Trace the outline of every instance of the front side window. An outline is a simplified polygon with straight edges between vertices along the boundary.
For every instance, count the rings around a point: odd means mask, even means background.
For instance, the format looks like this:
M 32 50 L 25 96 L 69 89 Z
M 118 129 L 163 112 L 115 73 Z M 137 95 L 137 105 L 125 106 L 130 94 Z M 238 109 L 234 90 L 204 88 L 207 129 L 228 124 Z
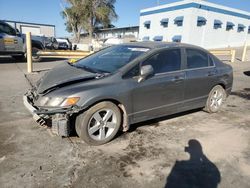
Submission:
M 190 69 L 206 67 L 208 67 L 208 55 L 204 52 L 200 50 L 192 49 L 186 49 L 187 59 L 187 68 Z
M 8 25 L 4 23 L 0 23 L 0 32 L 3 33 L 10 35 L 16 35 L 16 31 L 11 27 Z
M 144 61 L 142 65 L 150 65 L 153 67 L 155 75 L 156 74 L 168 72 L 177 71 L 181 69 L 181 54 L 180 49 L 173 49 L 171 50 L 167 50 L 156 54 L 151 57 L 145 61 Z
M 127 45 L 118 45 L 116 46 L 110 47 L 100 51 L 96 53 L 78 61 L 74 66 L 88 70 L 94 72 L 101 72 L 112 73 L 116 71 L 127 64 L 143 54 L 150 50 L 149 48 L 140 47 Z

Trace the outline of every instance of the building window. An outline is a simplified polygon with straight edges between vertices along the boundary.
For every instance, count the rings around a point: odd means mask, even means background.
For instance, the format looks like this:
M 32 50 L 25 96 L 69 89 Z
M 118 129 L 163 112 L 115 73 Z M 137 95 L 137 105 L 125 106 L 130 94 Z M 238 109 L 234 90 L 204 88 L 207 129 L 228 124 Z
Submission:
M 152 39 L 155 41 L 162 41 L 163 40 L 163 36 L 156 36 Z
M 234 29 L 235 24 L 234 24 L 231 22 L 227 22 L 226 31 L 229 31 Z
M 245 26 L 246 25 L 240 24 L 238 24 L 238 32 L 244 32 Z
M 182 16 L 178 16 L 180 17 L 176 17 L 174 21 L 174 25 L 175 23 L 178 27 L 183 26 L 183 21 L 184 17 Z
M 165 28 L 169 26 L 168 25 L 169 20 L 170 19 L 166 18 L 164 19 L 163 19 L 160 21 L 162 26 Z
M 173 42 L 181 42 L 182 38 L 182 36 L 180 35 L 175 35 L 172 39 Z
M 151 21 L 145 21 L 144 23 L 144 27 L 148 29 L 150 29 Z
M 197 19 L 197 26 L 200 27 L 206 25 L 207 20 L 203 17 L 199 16 Z
M 148 36 L 144 36 L 142 40 L 145 41 L 149 41 L 150 37 Z
M 214 29 L 217 29 L 222 28 L 222 24 L 224 24 L 219 20 L 214 20 Z

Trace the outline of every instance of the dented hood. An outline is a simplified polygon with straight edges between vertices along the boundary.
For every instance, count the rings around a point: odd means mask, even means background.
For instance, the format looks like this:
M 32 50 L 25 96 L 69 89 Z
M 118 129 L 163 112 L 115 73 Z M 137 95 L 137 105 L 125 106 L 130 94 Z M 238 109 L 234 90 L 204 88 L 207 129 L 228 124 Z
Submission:
M 65 85 L 67 85 L 75 83 L 89 80 L 94 79 L 97 77 L 96 73 L 89 72 L 83 69 L 78 68 L 71 65 L 67 63 L 64 63 L 57 66 L 50 71 L 45 75 L 41 79 L 37 85 L 37 91 L 40 95 L 41 94 L 45 93 L 54 88 L 62 87 Z

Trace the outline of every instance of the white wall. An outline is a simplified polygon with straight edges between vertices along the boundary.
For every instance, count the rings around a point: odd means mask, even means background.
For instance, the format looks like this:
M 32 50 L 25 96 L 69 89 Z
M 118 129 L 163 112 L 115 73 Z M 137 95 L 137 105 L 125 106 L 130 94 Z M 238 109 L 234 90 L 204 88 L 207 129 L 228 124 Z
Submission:
M 194 26 L 192 27 L 191 28 L 191 32 L 194 35 L 190 35 L 189 42 L 190 43 L 201 46 L 207 48 L 215 48 L 234 47 L 243 46 L 245 41 L 246 41 L 246 37 L 250 37 L 250 34 L 248 34 L 248 26 L 250 26 L 250 20 L 238 17 L 222 14 L 210 11 L 207 11 L 193 8 L 191 17 L 193 17 L 192 22 L 189 24 Z M 202 16 L 206 18 L 207 20 L 207 24 L 201 27 L 197 27 L 197 16 Z M 223 28 L 214 29 L 214 20 L 217 19 L 223 22 L 222 27 Z M 233 30 L 227 31 L 226 30 L 226 25 L 228 21 L 233 22 L 235 25 Z M 244 32 L 238 32 L 238 24 L 242 24 L 246 26 Z
M 127 35 L 134 35 L 136 39 L 137 38 L 139 37 L 139 32 L 135 30 L 126 30 L 128 31 L 122 30 L 111 30 L 109 31 L 104 31 L 98 34 L 99 37 L 102 38 L 107 38 L 116 37 L 120 36 L 123 37 Z
M 141 39 L 146 36 L 149 36 L 151 41 L 156 36 L 163 36 L 163 41 L 172 41 L 172 37 L 176 35 L 182 35 L 182 41 L 184 42 L 188 42 L 190 27 L 189 23 L 190 19 L 191 10 L 190 8 L 188 9 L 178 10 L 171 12 L 154 14 L 150 15 L 142 16 L 140 17 L 140 21 L 139 38 Z M 174 23 L 174 19 L 179 16 L 184 16 L 183 25 L 184 26 L 179 27 L 175 24 Z M 168 27 L 165 28 L 161 25 L 160 21 L 165 18 L 169 19 Z M 145 20 L 146 21 L 151 21 L 150 29 L 147 29 L 144 25 Z M 184 31 L 183 27 L 184 28 L 186 29 Z

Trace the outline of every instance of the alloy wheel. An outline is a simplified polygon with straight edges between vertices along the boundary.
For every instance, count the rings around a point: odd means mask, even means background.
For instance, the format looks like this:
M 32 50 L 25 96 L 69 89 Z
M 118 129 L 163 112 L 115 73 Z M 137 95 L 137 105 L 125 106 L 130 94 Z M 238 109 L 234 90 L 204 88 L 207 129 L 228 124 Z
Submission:
M 108 138 L 113 132 L 115 129 L 117 125 L 117 119 L 116 115 L 114 111 L 110 109 L 103 109 L 94 113 L 91 117 L 88 124 L 88 133 L 91 138 L 98 141 L 101 141 Z

